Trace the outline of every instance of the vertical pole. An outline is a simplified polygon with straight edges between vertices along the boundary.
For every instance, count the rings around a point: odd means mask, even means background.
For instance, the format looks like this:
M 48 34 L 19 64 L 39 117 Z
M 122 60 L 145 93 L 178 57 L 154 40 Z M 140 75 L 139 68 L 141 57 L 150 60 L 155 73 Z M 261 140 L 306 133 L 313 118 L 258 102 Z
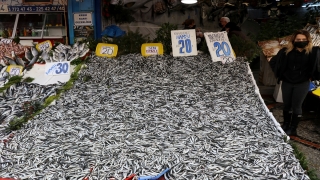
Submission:
M 67 0 L 63 0 L 64 14 L 65 29 L 66 33 L 66 45 L 70 44 L 69 43 L 68 36 L 68 29 L 67 22 L 66 17 L 67 19 L 66 12 L 67 4 Z

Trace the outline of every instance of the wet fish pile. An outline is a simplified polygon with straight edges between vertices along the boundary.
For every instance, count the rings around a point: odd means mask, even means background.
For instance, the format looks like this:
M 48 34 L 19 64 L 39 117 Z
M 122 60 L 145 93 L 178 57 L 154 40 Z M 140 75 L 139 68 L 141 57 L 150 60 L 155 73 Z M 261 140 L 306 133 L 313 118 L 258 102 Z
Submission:
M 0 67 L 1 71 L 0 69 L 0 87 L 3 87 L 5 83 L 6 84 L 9 80 L 9 78 L 10 76 L 8 72 L 6 72 L 7 66 L 4 66 L 0 65 L 1 69 Z
M 13 41 L 9 43 L 6 43 L 0 42 L 0 64 L 5 65 L 3 64 L 8 64 L 4 58 L 7 57 L 11 57 L 12 53 L 12 51 L 16 53 L 15 54 L 19 55 L 24 53 L 24 47 L 20 44 L 18 44 Z
M 5 129 L 10 121 L 17 117 L 21 117 L 24 113 L 23 105 L 27 102 L 34 102 L 43 103 L 46 98 L 52 95 L 55 95 L 56 91 L 62 84 L 41 85 L 33 83 L 20 82 L 12 85 L 7 90 L 0 98 L 1 105 L 0 106 L 0 140 L 5 134 Z
M 93 57 L 87 67 L 81 71 L 80 77 L 73 89 L 67 92 L 57 101 L 55 106 L 50 106 L 32 120 L 21 130 L 17 131 L 11 142 L 0 145 L 0 177 L 16 177 L 34 179 L 81 179 L 85 177 L 92 179 L 104 179 L 111 177 L 122 179 L 132 173 L 140 175 L 154 175 L 169 167 L 171 168 L 170 179 L 199 179 L 203 180 L 210 179 L 309 179 L 293 154 L 293 148 L 283 140 L 283 135 L 277 129 L 256 93 L 256 89 L 246 63 L 237 61 L 229 64 L 213 63 L 209 56 L 184 57 L 176 58 L 169 56 L 143 57 L 131 54 L 114 59 L 108 59 Z
M 72 46 L 61 44 L 60 44 L 54 49 L 52 58 L 51 56 L 49 61 L 46 60 L 46 62 L 57 62 L 68 61 L 72 61 L 78 58 L 84 57 L 90 50 L 88 46 L 89 45 L 89 41 L 88 43 L 81 43 L 77 42 Z

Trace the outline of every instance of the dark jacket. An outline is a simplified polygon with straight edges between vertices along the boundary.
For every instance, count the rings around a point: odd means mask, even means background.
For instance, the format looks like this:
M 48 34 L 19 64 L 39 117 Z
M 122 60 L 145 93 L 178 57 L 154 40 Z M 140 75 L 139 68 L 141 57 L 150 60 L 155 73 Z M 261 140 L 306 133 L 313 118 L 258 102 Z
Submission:
M 274 73 L 278 83 L 282 80 L 283 80 L 283 75 L 286 69 L 288 61 L 286 53 L 286 48 L 282 48 L 277 54 L 276 56 L 272 57 L 272 58 L 269 63 L 271 68 Z M 320 58 L 320 52 L 319 47 L 313 47 L 312 52 L 309 53 L 310 68 L 311 70 L 309 73 L 309 75 L 310 79 L 315 80 L 320 79 L 320 61 L 319 56 Z

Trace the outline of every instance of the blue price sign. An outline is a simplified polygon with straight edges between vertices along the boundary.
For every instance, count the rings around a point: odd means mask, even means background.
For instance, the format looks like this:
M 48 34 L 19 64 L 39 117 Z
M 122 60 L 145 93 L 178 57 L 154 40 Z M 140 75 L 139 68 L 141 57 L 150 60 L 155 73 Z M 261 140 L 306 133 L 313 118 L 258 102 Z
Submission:
M 68 61 L 64 62 L 60 62 L 50 63 L 46 63 L 45 71 L 45 75 L 65 75 L 70 74 L 70 62 Z
M 49 5 L 45 6 L 8 6 L 8 11 L 11 12 L 59 12 L 59 11 L 63 12 L 65 10 L 65 6 L 61 5 Z
M 215 32 L 217 33 L 210 32 L 204 33 L 205 38 L 207 43 L 208 48 L 213 61 L 222 61 L 223 63 L 230 62 L 234 61 L 235 57 L 235 55 L 232 50 L 231 44 L 230 43 L 226 32 L 225 31 L 223 32 Z
M 196 35 L 196 33 L 194 29 L 189 29 L 191 30 L 179 30 L 171 31 L 171 33 L 173 56 L 190 56 L 197 55 Z

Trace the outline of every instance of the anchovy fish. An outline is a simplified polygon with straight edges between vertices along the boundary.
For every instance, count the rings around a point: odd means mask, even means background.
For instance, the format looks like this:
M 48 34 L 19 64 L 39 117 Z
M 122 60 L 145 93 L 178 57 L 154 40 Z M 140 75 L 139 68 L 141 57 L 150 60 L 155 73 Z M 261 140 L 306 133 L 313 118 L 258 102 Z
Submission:
M 13 177 L 23 179 L 106 179 L 112 178 L 123 179 L 133 173 L 139 176 L 150 176 L 155 175 L 167 168 L 172 168 L 165 178 L 175 180 L 194 179 L 310 179 L 294 155 L 292 147 L 284 140 L 284 134 L 279 128 L 279 124 L 275 124 L 269 111 L 261 99 L 248 64 L 238 59 L 231 63 L 212 62 L 210 56 L 202 55 L 191 57 L 154 56 L 146 58 L 136 54 L 130 54 L 116 58 L 102 58 L 90 55 L 90 62 L 80 71 L 79 78 L 71 89 L 62 94 L 60 99 L 37 115 L 20 130 L 14 132 L 4 145 L 0 145 L 0 177 Z M 6 121 L 11 118 L 10 114 L 18 110 L 19 106 L 9 106 L 9 102 L 20 101 L 12 97 L 17 93 L 26 91 L 23 86 L 17 85 L 6 93 L 9 97 L 0 101 L 7 102 L 8 106 L 2 106 Z M 29 89 L 38 92 L 42 90 L 29 86 Z

